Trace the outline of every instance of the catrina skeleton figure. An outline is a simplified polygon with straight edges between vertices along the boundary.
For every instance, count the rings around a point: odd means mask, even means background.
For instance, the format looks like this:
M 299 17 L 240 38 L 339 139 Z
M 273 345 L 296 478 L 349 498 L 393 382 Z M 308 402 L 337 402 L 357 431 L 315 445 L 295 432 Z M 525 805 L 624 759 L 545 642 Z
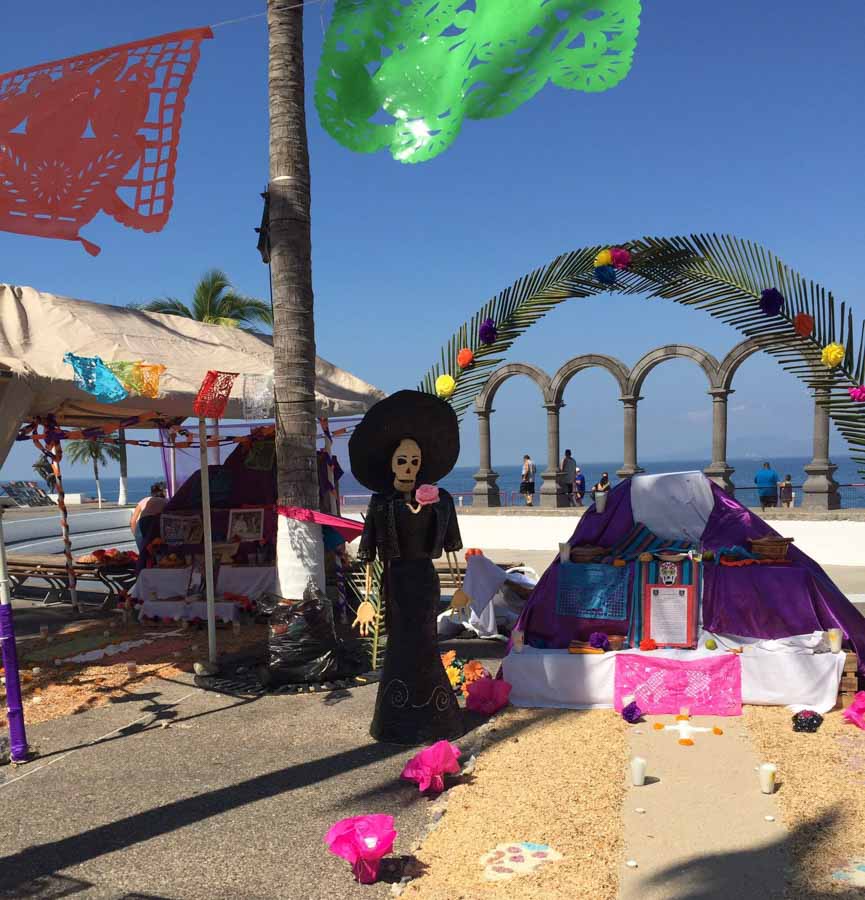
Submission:
M 453 469 L 459 453 L 458 419 L 449 404 L 430 394 L 402 390 L 373 406 L 355 430 L 348 445 L 352 472 L 359 482 L 374 492 L 369 505 L 357 558 L 367 564 L 367 586 L 371 577 L 370 566 L 377 556 L 384 564 L 382 587 L 387 635 L 387 649 L 370 734 L 379 741 L 408 745 L 458 738 L 464 733 L 461 712 L 440 659 L 436 623 L 440 600 L 440 585 L 432 560 L 462 548 L 452 495 L 433 484 Z M 360 605 L 355 622 L 365 635 L 375 616 L 375 607 L 367 600 Z

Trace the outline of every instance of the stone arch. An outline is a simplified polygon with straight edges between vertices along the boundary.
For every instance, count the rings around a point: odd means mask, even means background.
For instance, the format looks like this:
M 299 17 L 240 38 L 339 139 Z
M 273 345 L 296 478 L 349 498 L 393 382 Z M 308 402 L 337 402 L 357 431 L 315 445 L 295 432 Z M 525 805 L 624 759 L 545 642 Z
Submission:
M 769 349 L 776 343 L 769 339 L 750 338 L 734 346 L 721 361 L 719 368 L 717 386 L 727 391 L 732 391 L 732 381 L 741 365 L 749 358 L 759 352 Z
M 490 375 L 475 402 L 476 411 L 483 413 L 489 413 L 492 409 L 492 404 L 496 393 L 503 383 L 511 378 L 521 375 L 527 376 L 537 385 L 541 392 L 544 404 L 552 402 L 550 386 L 551 386 L 551 379 L 544 371 L 533 365 L 526 363 L 509 363 L 498 368 Z
M 589 368 L 602 368 L 609 372 L 615 379 L 619 387 L 621 395 L 625 395 L 628 390 L 630 371 L 627 366 L 619 360 L 610 356 L 598 354 L 585 354 L 566 361 L 552 377 L 550 388 L 552 400 L 558 406 L 562 405 L 564 392 L 571 379 L 579 372 Z
M 693 360 L 702 368 L 709 382 L 710 388 L 716 387 L 718 380 L 720 365 L 715 357 L 706 351 L 691 345 L 681 344 L 673 344 L 660 347 L 645 354 L 631 369 L 627 392 L 628 396 L 639 397 L 645 379 L 652 370 L 666 360 L 676 358 L 684 358 Z

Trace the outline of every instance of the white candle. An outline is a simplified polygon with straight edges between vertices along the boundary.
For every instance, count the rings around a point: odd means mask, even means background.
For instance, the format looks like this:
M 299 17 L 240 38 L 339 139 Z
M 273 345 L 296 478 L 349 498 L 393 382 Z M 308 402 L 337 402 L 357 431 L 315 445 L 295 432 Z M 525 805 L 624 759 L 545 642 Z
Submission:
M 777 771 L 777 767 L 773 764 L 769 763 L 763 763 L 759 769 L 760 790 L 765 794 L 773 794 L 775 789 Z
M 643 786 L 645 783 L 647 760 L 641 757 L 633 757 L 630 762 L 631 770 L 632 782 L 634 786 Z
M 839 628 L 832 628 L 827 631 L 827 635 L 830 647 L 831 653 L 840 653 L 842 648 L 843 636 L 843 631 Z
M 127 662 L 127 672 L 129 676 L 135 676 L 137 673 L 137 664 L 134 662 Z

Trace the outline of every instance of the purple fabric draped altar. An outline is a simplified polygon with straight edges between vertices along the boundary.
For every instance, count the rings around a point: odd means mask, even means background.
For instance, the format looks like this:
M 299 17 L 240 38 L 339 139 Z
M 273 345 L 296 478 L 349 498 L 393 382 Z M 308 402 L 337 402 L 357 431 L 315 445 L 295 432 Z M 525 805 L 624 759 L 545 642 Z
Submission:
M 818 564 L 792 545 L 788 554 L 791 565 L 769 566 L 723 567 L 707 562 L 703 568 L 703 622 L 705 630 L 739 636 L 770 639 L 837 627 L 842 629 L 858 656 L 860 671 L 865 672 L 865 619 L 834 584 Z M 556 615 L 558 564 L 557 557 L 544 574 L 529 599 L 516 627 L 524 632 L 527 643 L 535 642 L 551 648 L 562 648 L 579 635 L 572 633 L 574 626 Z M 768 524 L 712 483 L 714 505 L 702 535 L 701 544 L 704 549 L 715 550 L 736 545 L 747 547 L 749 539 L 778 534 Z M 592 507 L 584 514 L 569 541 L 570 546 L 581 544 L 612 546 L 623 539 L 634 524 L 630 499 L 630 480 L 620 484 L 609 493 L 606 511 L 599 515 Z

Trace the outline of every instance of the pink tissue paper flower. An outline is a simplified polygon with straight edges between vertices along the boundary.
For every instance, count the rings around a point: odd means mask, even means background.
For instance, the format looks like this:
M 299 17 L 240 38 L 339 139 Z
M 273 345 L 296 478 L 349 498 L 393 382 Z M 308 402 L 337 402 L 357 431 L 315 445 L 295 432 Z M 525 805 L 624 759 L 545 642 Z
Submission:
M 861 729 L 865 730 L 865 691 L 860 691 L 855 696 L 853 702 L 850 706 L 843 710 L 842 715 L 848 721 L 856 725 Z
M 394 818 L 388 815 L 374 814 L 343 819 L 333 825 L 324 838 L 331 852 L 352 864 L 352 870 L 358 882 L 365 884 L 374 883 L 378 876 L 381 857 L 391 852 L 397 833 L 393 826 Z
M 418 504 L 422 506 L 433 504 L 439 501 L 439 488 L 433 485 L 425 484 L 420 486 L 416 489 L 415 498 Z
M 849 388 L 848 392 L 851 399 L 857 402 L 865 402 L 865 385 L 861 385 L 857 387 Z
M 431 791 L 440 794 L 444 789 L 444 773 L 457 774 L 461 771 L 458 759 L 461 753 L 457 746 L 445 740 L 441 740 L 419 752 L 407 763 L 401 774 L 402 779 L 416 782 L 420 792 Z
M 631 255 L 629 251 L 621 248 L 611 248 L 610 252 L 613 266 L 617 269 L 625 269 L 631 264 Z
M 506 681 L 486 677 L 469 684 L 466 705 L 467 709 L 487 715 L 492 715 L 507 705 L 512 686 Z

